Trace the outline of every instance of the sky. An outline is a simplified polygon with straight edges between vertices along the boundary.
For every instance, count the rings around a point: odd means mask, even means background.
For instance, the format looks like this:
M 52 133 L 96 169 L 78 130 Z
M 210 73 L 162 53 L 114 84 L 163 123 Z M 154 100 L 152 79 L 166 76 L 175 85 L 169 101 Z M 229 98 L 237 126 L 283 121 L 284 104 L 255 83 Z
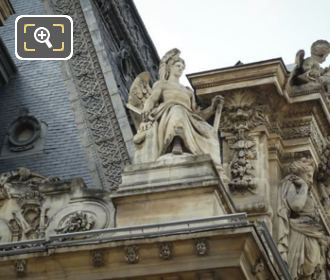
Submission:
M 282 57 L 286 65 L 294 62 L 296 52 L 300 49 L 306 50 L 306 55 L 310 55 L 310 47 L 313 42 L 319 39 L 324 39 L 330 41 L 330 0 L 186 0 L 133 0 L 161 58 L 167 51 L 175 47 L 180 49 L 182 58 L 186 60 L 186 67 L 185 74 L 225 67 L 234 65 L 238 60 L 247 63 Z M 322 65 L 329 66 L 330 58 Z

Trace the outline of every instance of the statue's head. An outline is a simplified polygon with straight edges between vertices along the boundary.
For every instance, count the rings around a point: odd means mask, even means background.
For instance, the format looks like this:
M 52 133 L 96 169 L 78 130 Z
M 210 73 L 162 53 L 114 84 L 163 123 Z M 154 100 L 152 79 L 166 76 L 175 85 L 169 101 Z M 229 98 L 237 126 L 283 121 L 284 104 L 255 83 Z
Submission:
M 180 56 L 180 50 L 179 50 L 175 48 L 169 51 L 165 54 L 161 60 L 159 71 L 160 80 L 161 79 L 166 80 L 171 76 L 169 75 L 175 73 L 172 71 L 175 71 L 177 76 L 178 74 L 180 77 L 185 67 L 185 62 Z
M 313 58 L 317 60 L 318 63 L 323 63 L 326 59 L 330 52 L 330 44 L 328 41 L 324 40 L 318 40 L 314 42 L 311 47 L 311 54 Z
M 296 160 L 290 164 L 288 169 L 289 173 L 293 174 L 300 177 L 305 180 L 307 184 L 311 186 L 313 183 L 313 177 L 315 169 L 315 165 L 312 159 L 303 157 L 297 160 Z
M 176 59 L 172 61 L 171 60 L 168 66 L 168 78 L 171 74 L 178 77 L 180 77 L 181 76 L 185 68 L 185 63 L 183 59 L 179 57 L 179 58 Z

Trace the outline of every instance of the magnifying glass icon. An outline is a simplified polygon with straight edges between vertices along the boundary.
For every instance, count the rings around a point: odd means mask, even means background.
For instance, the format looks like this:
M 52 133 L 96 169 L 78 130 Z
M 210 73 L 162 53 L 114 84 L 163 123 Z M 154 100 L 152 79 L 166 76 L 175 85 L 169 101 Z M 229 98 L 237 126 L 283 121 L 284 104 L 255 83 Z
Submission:
M 34 32 L 34 39 L 39 43 L 44 43 L 46 44 L 48 48 L 52 48 L 52 45 L 49 39 L 50 37 L 50 33 L 48 29 L 44 27 L 38 27 Z

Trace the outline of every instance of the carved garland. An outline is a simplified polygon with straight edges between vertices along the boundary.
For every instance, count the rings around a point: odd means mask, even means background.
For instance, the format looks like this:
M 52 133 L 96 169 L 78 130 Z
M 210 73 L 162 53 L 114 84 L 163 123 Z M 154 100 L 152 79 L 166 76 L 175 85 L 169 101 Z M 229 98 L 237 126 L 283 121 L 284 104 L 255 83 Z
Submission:
M 246 192 L 248 191 L 254 193 L 257 186 L 255 175 L 255 162 L 257 158 L 256 148 L 256 144 L 253 138 L 249 136 L 249 133 L 253 128 L 266 122 L 266 118 L 263 107 L 257 105 L 256 96 L 251 94 L 247 91 L 234 92 L 229 98 L 226 98 L 223 121 L 221 122 L 222 131 L 232 133 L 235 137 L 235 139 L 229 143 L 229 148 L 234 152 L 230 164 L 230 169 L 231 179 L 228 185 L 232 192 Z
M 120 184 L 122 167 L 129 162 L 129 157 L 113 107 L 105 81 L 89 31 L 80 4 L 78 0 L 52 0 L 53 9 L 59 14 L 66 14 L 72 17 L 74 25 L 74 55 L 68 62 L 80 99 L 80 102 L 83 108 L 89 134 L 96 148 L 97 161 L 102 165 L 98 168 L 102 181 L 106 180 L 106 185 L 111 188 L 115 188 Z

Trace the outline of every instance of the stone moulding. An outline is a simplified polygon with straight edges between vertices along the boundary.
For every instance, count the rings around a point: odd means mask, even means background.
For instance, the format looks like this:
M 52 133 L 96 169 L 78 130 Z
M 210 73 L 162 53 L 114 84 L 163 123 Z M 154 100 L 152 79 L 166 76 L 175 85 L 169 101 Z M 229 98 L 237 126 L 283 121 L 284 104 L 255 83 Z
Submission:
M 81 261 L 77 262 L 77 269 L 71 270 L 71 276 L 77 278 L 91 274 L 94 278 L 100 275 L 104 277 L 131 277 L 132 269 L 141 277 L 174 273 L 179 274 L 185 271 L 193 270 L 199 272 L 207 270 L 216 271 L 223 278 L 226 274 L 226 268 L 230 267 L 237 271 L 247 271 L 251 273 L 258 262 L 263 261 L 265 269 L 259 273 L 265 273 L 266 279 L 290 279 L 279 275 L 285 275 L 285 265 L 278 259 L 274 257 L 276 253 L 271 245 L 266 242 L 265 247 L 261 245 L 263 237 L 260 232 L 255 226 L 246 224 L 246 216 L 241 214 L 234 214 L 206 220 L 193 220 L 182 222 L 135 227 L 102 230 L 102 242 L 99 242 L 100 231 L 93 231 L 86 233 L 79 233 L 90 237 L 91 239 L 76 238 L 63 242 L 61 236 L 51 238 L 47 241 L 39 242 L 45 247 L 38 252 L 31 253 L 25 252 L 25 259 L 32 264 L 37 257 L 42 270 L 45 266 L 50 264 L 49 276 L 53 273 L 60 275 L 63 270 L 57 272 L 57 266 L 50 265 L 54 261 L 61 264 L 62 270 L 71 265 L 70 260 L 79 257 Z M 172 260 L 164 260 L 159 258 L 159 246 L 163 243 L 170 243 L 180 253 Z M 199 256 L 195 251 L 195 242 L 200 239 L 204 242 L 206 238 L 212 253 Z M 101 261 L 102 267 L 92 270 L 91 256 L 102 259 L 104 258 L 96 253 L 100 250 L 108 257 L 106 262 Z M 7 259 L 0 263 L 0 271 L 7 262 L 12 265 L 12 261 L 16 256 L 10 256 L 10 251 L 4 252 L 0 244 L 0 255 L 7 253 Z M 34 277 L 39 273 L 38 268 L 27 271 L 27 277 Z M 45 254 L 49 249 L 52 253 L 52 258 L 40 258 L 38 254 Z M 189 263 L 193 266 L 178 267 L 178 263 Z M 244 279 L 242 272 L 236 272 L 241 276 L 232 279 Z M 6 271 L 6 279 L 11 279 L 10 272 Z M 19 249 L 15 254 L 23 254 Z M 177 239 L 177 234 L 180 234 L 180 240 Z M 129 253 L 129 261 L 125 260 Z M 33 251 L 33 246 L 27 249 Z M 94 232 L 94 239 L 90 234 Z M 90 262 L 90 267 L 85 263 Z M 95 263 L 99 264 L 98 259 Z M 226 260 L 222 262 L 218 260 Z
M 51 6 L 56 13 L 70 15 L 74 23 L 74 52 L 73 56 L 67 63 L 73 79 L 76 90 L 78 94 L 79 103 L 83 112 L 84 119 L 87 124 L 85 128 L 91 144 L 87 148 L 91 154 L 95 156 L 97 171 L 101 179 L 103 188 L 108 189 L 114 188 L 120 184 L 121 180 L 121 172 L 124 165 L 129 162 L 129 157 L 110 97 L 102 71 L 97 56 L 84 16 L 79 0 L 51 0 Z

